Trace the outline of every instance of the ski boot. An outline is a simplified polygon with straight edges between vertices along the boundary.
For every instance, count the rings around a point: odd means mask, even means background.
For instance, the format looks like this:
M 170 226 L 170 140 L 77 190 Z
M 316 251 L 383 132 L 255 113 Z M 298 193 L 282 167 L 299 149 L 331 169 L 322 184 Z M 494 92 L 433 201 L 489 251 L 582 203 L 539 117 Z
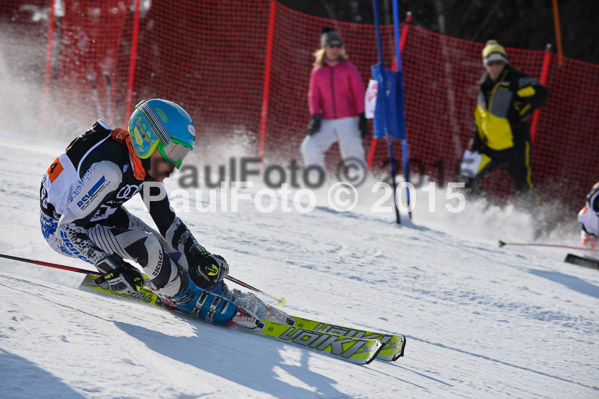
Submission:
M 189 314 L 209 322 L 219 324 L 229 324 L 237 312 L 237 307 L 233 302 L 214 292 L 200 288 L 190 279 L 188 286 L 181 294 L 168 298 L 168 302 L 178 310 L 184 313 Z

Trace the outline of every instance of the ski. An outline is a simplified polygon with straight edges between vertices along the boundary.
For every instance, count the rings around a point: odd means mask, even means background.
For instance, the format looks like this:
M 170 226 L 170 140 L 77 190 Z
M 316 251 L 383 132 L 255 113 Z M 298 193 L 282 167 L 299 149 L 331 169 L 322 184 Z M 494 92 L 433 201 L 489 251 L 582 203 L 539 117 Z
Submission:
M 579 256 L 572 254 L 567 254 L 567 255 L 564 261 L 567 263 L 583 266 L 596 269 L 599 269 L 599 260 L 591 258 Z
M 328 331 L 314 331 L 305 326 L 298 326 L 257 319 L 244 309 L 238 306 L 238 314 L 233 318 L 232 323 L 240 327 L 245 331 L 264 336 L 288 343 L 297 345 L 323 353 L 351 363 L 362 365 L 368 364 L 374 360 L 383 348 L 383 343 L 379 339 L 368 337 L 348 337 Z M 100 294 L 116 296 L 121 298 L 135 300 L 147 304 L 166 308 L 179 314 L 203 320 L 192 314 L 180 313 L 167 302 L 163 300 L 148 287 L 144 287 L 141 291 L 130 295 L 109 290 L 95 283 L 96 276 L 86 275 L 79 288 L 85 290 L 89 290 Z M 294 324 L 295 318 L 289 318 L 288 323 Z
M 342 336 L 337 334 L 321 331 L 316 331 L 296 326 L 292 326 L 274 322 L 267 320 L 262 320 L 263 325 L 250 330 L 251 332 L 262 335 L 282 341 L 317 350 L 355 364 L 363 365 L 368 364 L 375 359 L 383 348 L 383 344 L 380 340 L 372 338 L 361 338 Z
M 404 354 L 406 339 L 404 335 L 389 334 L 364 330 L 332 324 L 291 315 L 289 315 L 295 322 L 295 327 L 347 337 L 366 339 L 375 339 L 381 341 L 383 346 L 375 359 L 386 361 L 394 361 L 403 356 Z

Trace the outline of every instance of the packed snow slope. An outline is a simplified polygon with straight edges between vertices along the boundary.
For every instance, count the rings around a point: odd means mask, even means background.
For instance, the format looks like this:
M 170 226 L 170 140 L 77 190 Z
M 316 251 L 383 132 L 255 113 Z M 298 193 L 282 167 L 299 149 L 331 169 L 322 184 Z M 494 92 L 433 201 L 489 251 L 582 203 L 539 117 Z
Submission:
M 241 201 L 238 211 L 198 211 L 196 204 L 206 205 L 208 196 L 190 200 L 188 210 L 182 200 L 178 212 L 204 246 L 229 260 L 232 275 L 271 294 L 287 298 L 287 312 L 355 327 L 407 335 L 406 356 L 393 363 L 375 362 L 363 367 L 245 332 L 237 328 L 215 326 L 145 305 L 78 290 L 80 274 L 0 259 L 0 395 L 4 398 L 341 398 L 599 398 L 599 271 L 563 263 L 566 250 L 519 247 L 498 248 L 497 241 L 531 241 L 530 219 L 511 207 L 501 209 L 481 203 L 468 203 L 462 213 L 447 212 L 446 191 L 436 190 L 436 200 L 429 202 L 429 194 L 419 190 L 412 223 L 404 215 L 402 228 L 395 225 L 392 212 L 374 212 L 372 206 L 380 197 L 363 186 L 357 206 L 350 212 L 335 211 L 327 199 L 326 188 L 317 193 L 318 204 L 309 212 L 299 212 L 291 201 L 286 212 L 281 202 L 273 212 L 261 212 L 253 201 Z M 0 132 L 0 181 L 1 253 L 92 269 L 91 265 L 55 254 L 41 237 L 38 218 L 40 177 L 68 142 L 68 138 L 30 137 L 26 140 L 16 131 Z M 574 214 L 571 220 L 542 240 L 578 246 Z M 127 208 L 152 223 L 140 200 L 132 200 Z M 216 152 L 224 159 L 237 149 L 228 146 Z M 177 174 L 166 185 L 170 191 L 179 189 Z M 263 187 L 258 183 L 243 193 L 254 196 Z M 198 165 L 207 160 L 195 154 L 188 163 Z

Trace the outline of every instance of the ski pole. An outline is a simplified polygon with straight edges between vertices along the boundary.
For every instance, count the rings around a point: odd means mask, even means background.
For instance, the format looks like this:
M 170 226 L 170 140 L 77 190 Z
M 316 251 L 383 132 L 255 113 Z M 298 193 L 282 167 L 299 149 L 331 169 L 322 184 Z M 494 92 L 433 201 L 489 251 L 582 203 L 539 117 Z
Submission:
M 254 291 L 262 294 L 276 301 L 277 305 L 281 306 L 285 306 L 286 301 L 284 297 L 277 298 L 248 284 L 231 276 L 227 275 L 226 278 L 231 281 L 237 284 Z
M 99 274 L 99 273 L 84 269 L 63 265 L 40 261 L 23 258 L 2 254 L 0 254 L 0 257 L 34 264 L 53 268 L 86 274 L 96 277 L 98 278 L 94 281 L 98 284 L 100 284 L 105 281 L 107 281 L 111 278 L 107 278 L 108 275 L 112 275 L 111 273 L 104 275 Z
M 549 244 L 527 243 L 507 243 L 500 240 L 499 241 L 499 247 L 502 247 L 506 245 L 517 246 L 536 246 L 545 247 L 562 248 L 591 251 L 599 252 L 599 249 L 580 247 L 569 246 L 554 244 Z
M 102 276 L 97 272 L 79 268 L 42 261 L 13 256 L 0 253 L 0 258 L 4 258 L 17 261 L 34 264 L 41 266 L 49 267 L 58 269 L 96 276 Z M 226 276 L 227 279 L 239 285 L 254 291 L 262 294 L 276 301 L 277 305 L 284 306 L 286 302 L 285 297 L 277 298 L 242 281 L 231 276 Z
M 101 275 L 97 272 L 84 269 L 63 265 L 47 262 L 35 260 L 3 254 L 0 254 L 0 257 L 12 260 L 44 266 L 59 269 L 80 273 L 92 275 L 97 276 Z

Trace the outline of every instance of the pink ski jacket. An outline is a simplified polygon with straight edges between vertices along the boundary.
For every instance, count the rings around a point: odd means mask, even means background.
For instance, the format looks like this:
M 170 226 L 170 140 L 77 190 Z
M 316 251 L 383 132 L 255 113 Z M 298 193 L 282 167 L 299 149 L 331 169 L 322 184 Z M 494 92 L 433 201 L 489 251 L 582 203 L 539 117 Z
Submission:
M 357 68 L 349 61 L 338 62 L 333 66 L 326 64 L 312 68 L 308 95 L 310 115 L 320 114 L 323 119 L 335 119 L 358 116 L 359 114 L 364 112 L 364 102 L 365 88 Z

